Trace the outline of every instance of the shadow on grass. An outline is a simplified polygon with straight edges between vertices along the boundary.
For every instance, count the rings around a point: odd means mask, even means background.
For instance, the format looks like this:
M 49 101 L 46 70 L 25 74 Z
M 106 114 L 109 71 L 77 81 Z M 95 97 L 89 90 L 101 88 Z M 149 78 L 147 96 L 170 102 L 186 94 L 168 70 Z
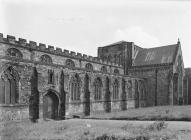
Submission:
M 142 136 L 138 136 L 134 138 L 126 138 L 122 137 L 110 136 L 106 134 L 101 135 L 103 136 L 99 136 L 94 139 L 95 140 L 149 140 L 149 138 Z
M 184 117 L 180 118 L 175 118 L 161 117 L 154 117 L 150 118 L 136 117 L 127 118 L 123 117 L 118 118 L 114 117 L 108 118 L 102 118 L 91 117 L 87 118 L 82 118 L 85 119 L 89 119 L 104 120 L 127 120 L 142 121 L 185 121 L 190 122 L 191 120 L 191 118 Z

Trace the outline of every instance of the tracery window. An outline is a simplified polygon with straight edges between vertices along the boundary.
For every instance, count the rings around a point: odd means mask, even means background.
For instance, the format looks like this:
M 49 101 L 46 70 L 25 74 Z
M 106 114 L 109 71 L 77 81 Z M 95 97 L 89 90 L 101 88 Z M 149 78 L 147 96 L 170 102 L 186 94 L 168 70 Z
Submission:
M 21 58 L 23 57 L 22 53 L 17 49 L 13 48 L 9 48 L 7 51 L 7 55 L 14 57 Z
M 4 71 L 0 78 L 0 104 L 13 104 L 18 103 L 19 95 L 17 88 L 18 84 L 18 75 L 16 71 L 11 67 L 10 67 L 5 71 Z
M 119 99 L 119 84 L 117 80 L 115 80 L 113 84 L 113 98 L 114 100 Z
M 85 65 L 85 68 L 90 71 L 94 70 L 93 69 L 93 68 L 92 64 L 88 63 Z
M 114 58 L 114 63 L 117 63 L 117 55 L 115 53 Z
M 79 101 L 80 99 L 80 80 L 78 75 L 76 74 L 73 78 L 72 76 L 71 85 L 70 89 L 71 87 L 71 100 L 74 101 Z
M 140 89 L 141 95 L 140 99 L 143 100 L 145 99 L 145 91 L 146 93 L 145 88 L 143 81 L 141 81 L 140 85 Z
M 107 69 L 106 66 L 102 66 L 101 69 L 102 72 L 107 73 Z
M 128 82 L 128 98 L 130 99 L 134 98 L 132 96 L 132 81 L 130 79 Z
M 107 61 L 111 61 L 111 57 L 112 59 L 111 55 L 108 55 L 107 60 Z
M 139 94 L 138 87 L 139 89 L 138 85 L 139 87 L 138 82 L 139 81 L 135 80 L 135 92 L 134 97 L 135 99 L 139 99 Z
M 181 56 L 179 54 L 178 59 L 178 65 L 177 63 L 178 67 L 178 71 L 181 75 L 182 73 L 182 65 L 181 67 L 182 63 Z
M 119 56 L 119 65 L 122 65 L 122 54 L 119 54 L 118 58 Z
M 173 88 L 174 92 L 177 92 L 178 90 L 178 75 L 179 77 L 178 73 L 175 73 L 173 77 Z
M 52 58 L 48 55 L 42 55 L 40 59 L 41 61 L 42 62 L 48 64 L 52 64 Z
M 94 82 L 94 100 L 101 100 L 102 98 L 102 83 L 100 79 L 101 78 L 96 78 Z
M 70 59 L 67 59 L 65 63 L 66 66 L 70 68 L 74 68 L 75 66 L 74 62 Z

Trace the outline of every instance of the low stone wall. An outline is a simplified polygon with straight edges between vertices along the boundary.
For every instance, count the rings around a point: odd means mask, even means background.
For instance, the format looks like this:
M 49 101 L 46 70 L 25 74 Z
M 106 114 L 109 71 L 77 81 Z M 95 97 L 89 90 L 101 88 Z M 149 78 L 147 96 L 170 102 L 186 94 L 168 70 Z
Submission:
M 100 111 L 104 111 L 104 109 L 103 105 L 104 107 L 103 103 L 105 103 L 101 101 L 99 102 L 95 102 L 91 103 L 91 112 Z
M 135 100 L 129 100 L 127 103 L 127 108 L 135 108 Z
M 111 110 L 121 110 L 120 101 L 112 101 L 111 106 Z
M 0 108 L 0 122 L 7 121 L 16 120 L 20 120 L 29 119 L 29 112 L 28 105 L 1 105 Z M 84 105 L 81 103 L 72 103 L 68 104 L 69 108 L 67 109 L 66 110 L 66 116 L 68 115 L 83 114 L 84 109 Z M 96 102 L 90 103 L 90 114 L 105 113 L 104 107 L 103 103 L 105 102 L 99 101 L 101 102 Z M 119 111 L 121 110 L 120 101 L 112 101 L 111 104 L 111 112 L 115 111 Z M 134 100 L 131 100 L 127 101 L 127 109 L 130 108 L 134 108 L 135 106 L 135 102 Z M 39 107 L 39 117 L 42 118 L 43 118 L 43 110 L 42 103 Z
M 70 115 L 75 114 L 79 114 L 83 113 L 83 104 L 81 103 L 71 103 L 69 104 L 69 108 L 70 109 L 66 110 L 66 114 Z
M 146 103 L 145 100 L 140 100 L 139 103 L 139 107 L 146 107 Z
M 6 121 L 17 120 L 22 120 L 27 119 L 29 118 L 29 114 L 28 105 L 1 105 L 0 108 L 0 122 Z

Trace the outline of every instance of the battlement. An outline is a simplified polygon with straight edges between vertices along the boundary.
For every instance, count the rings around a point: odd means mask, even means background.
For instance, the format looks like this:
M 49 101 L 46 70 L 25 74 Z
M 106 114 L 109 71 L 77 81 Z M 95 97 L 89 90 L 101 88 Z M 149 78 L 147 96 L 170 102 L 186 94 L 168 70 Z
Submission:
M 109 65 L 120 67 L 122 67 L 123 66 L 110 62 L 109 60 L 107 61 L 101 59 L 97 57 L 89 56 L 88 55 L 76 52 L 67 50 L 66 49 L 62 50 L 63 49 L 49 45 L 48 46 L 47 48 L 46 44 L 41 43 L 37 44 L 37 42 L 33 41 L 31 41 L 27 42 L 27 40 L 22 38 L 18 38 L 18 41 L 15 36 L 7 35 L 7 37 L 4 37 L 2 33 L 0 33 L 0 42 L 6 43 L 18 46 L 20 46 L 28 48 L 39 51 L 44 51 L 44 52 L 53 54 L 58 55 L 67 56 L 80 59 L 97 63 Z

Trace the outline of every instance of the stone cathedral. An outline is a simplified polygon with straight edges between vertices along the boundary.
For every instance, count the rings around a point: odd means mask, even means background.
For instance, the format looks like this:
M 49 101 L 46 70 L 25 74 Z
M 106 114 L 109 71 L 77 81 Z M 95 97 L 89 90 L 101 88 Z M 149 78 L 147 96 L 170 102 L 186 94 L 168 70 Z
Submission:
M 29 98 L 31 94 L 31 76 L 35 67 L 38 79 L 36 83 L 38 87 L 39 97 L 39 118 L 59 119 L 64 111 L 65 116 L 82 115 L 87 116 L 96 113 L 126 110 L 130 108 L 135 108 L 152 106 L 185 104 L 188 93 L 183 93 L 183 88 L 184 66 L 180 40 L 175 44 L 152 48 L 143 48 L 134 44 L 133 42 L 120 41 L 106 46 L 98 47 L 98 54 L 96 58 L 88 55 L 66 50 L 60 48 L 56 48 L 32 41 L 27 42 L 26 39 L 21 38 L 17 39 L 13 36 L 8 35 L 5 37 L 0 33 L 0 121 L 9 120 L 21 120 L 29 117 Z M 62 92 L 60 92 L 60 87 L 63 87 Z

